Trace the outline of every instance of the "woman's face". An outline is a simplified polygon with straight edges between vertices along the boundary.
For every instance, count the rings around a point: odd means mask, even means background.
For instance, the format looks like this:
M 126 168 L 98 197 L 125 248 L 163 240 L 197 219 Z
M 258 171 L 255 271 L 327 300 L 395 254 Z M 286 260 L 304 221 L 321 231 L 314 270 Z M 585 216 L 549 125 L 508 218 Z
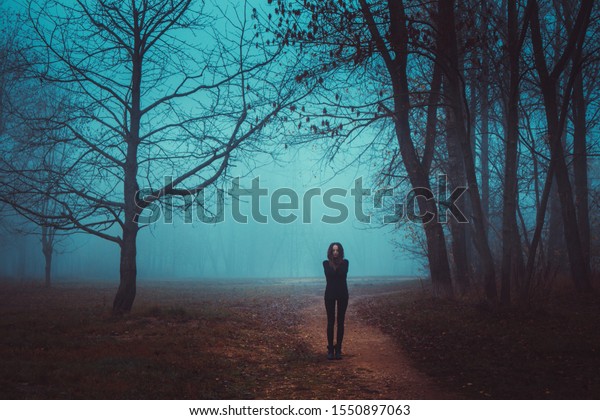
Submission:
M 338 245 L 334 245 L 332 248 L 332 254 L 334 258 L 335 258 L 339 257 L 339 253 L 340 254 Z

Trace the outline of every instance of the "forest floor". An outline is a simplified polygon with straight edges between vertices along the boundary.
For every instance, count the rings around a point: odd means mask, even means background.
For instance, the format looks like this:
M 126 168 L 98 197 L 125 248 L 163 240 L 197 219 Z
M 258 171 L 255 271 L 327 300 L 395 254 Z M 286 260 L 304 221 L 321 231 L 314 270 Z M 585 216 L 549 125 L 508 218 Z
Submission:
M 437 399 L 600 399 L 600 299 L 593 297 L 583 300 L 564 294 L 525 310 L 491 308 L 475 300 L 461 299 L 450 301 L 435 299 L 419 281 L 382 278 L 351 281 L 343 360 L 326 360 L 325 319 L 321 282 L 313 279 L 300 280 L 139 282 L 138 293 L 132 314 L 117 318 L 110 315 L 110 307 L 117 285 L 106 283 L 60 283 L 49 289 L 21 283 L 0 282 L 0 399 Z

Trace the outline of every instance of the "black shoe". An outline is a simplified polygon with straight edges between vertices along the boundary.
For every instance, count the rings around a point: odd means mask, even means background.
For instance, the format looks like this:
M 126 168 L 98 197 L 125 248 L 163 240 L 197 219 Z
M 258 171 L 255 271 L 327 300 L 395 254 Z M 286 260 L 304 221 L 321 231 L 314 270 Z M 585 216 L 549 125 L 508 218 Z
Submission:
M 335 348 L 335 359 L 337 360 L 341 360 L 342 358 L 342 354 L 341 347 L 340 345 L 336 345 Z
M 333 346 L 328 346 L 328 350 L 327 357 L 328 360 L 333 360 L 334 358 L 334 353 Z

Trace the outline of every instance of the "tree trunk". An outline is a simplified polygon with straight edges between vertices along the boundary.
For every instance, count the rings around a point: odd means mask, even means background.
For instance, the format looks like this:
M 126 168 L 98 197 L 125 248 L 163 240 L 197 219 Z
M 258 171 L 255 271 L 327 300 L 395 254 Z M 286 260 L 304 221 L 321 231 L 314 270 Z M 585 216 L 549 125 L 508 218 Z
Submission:
M 580 48 L 572 60 L 572 65 L 577 68 L 578 72 L 574 79 L 571 108 L 573 120 L 573 178 L 575 193 L 575 203 L 579 230 L 581 237 L 581 243 L 585 261 L 589 266 L 590 260 L 590 235 L 589 202 L 587 154 L 586 99 L 584 93 L 584 89 L 583 76 L 581 72 L 580 63 L 582 50 Z M 574 26 L 573 3 L 565 0 L 561 1 L 563 17 L 569 30 L 573 32 Z
M 452 240 L 452 259 L 454 264 L 455 280 L 461 294 L 463 294 L 468 290 L 470 282 L 469 267 L 467 255 L 467 224 L 457 222 L 452 216 L 449 221 Z M 462 160 L 461 151 L 458 145 L 456 125 L 462 122 L 457 122 L 454 118 L 454 113 L 447 111 L 447 131 L 446 142 L 448 157 L 447 171 L 451 189 L 465 185 L 464 166 Z
M 438 218 L 438 207 L 434 200 L 422 200 L 417 200 L 421 214 L 427 213 L 432 216 L 432 220 L 424 224 L 427 244 L 427 252 L 434 297 L 450 298 L 454 296 L 452 285 L 451 275 L 446 246 L 444 232 Z M 432 191 L 428 176 L 418 158 L 412 141 L 408 111 L 408 94 L 397 95 L 398 101 L 396 108 L 396 122 L 395 126 L 401 154 L 413 188 L 425 189 Z
M 581 292 L 587 291 L 590 287 L 589 274 L 589 264 L 586 263 L 582 247 L 575 207 L 573 200 L 573 195 L 568 172 L 560 139 L 556 139 L 550 143 L 554 143 L 552 156 L 556 163 L 556 179 L 558 187 L 564 231 L 571 269 L 571 273 L 577 290 Z
M 136 178 L 137 174 L 137 161 L 133 158 L 137 156 L 137 145 L 130 143 L 125 168 L 124 192 L 125 202 L 125 219 L 123 223 L 123 235 L 120 245 L 120 282 L 118 290 L 113 303 L 113 315 L 122 315 L 130 312 L 136 295 L 137 262 L 136 258 L 137 248 L 137 236 L 139 229 L 137 222 L 137 212 L 136 199 L 138 190 L 139 190 Z
M 137 30 L 134 34 L 134 44 L 132 58 L 130 128 L 129 133 L 125 140 L 127 147 L 127 153 L 124 168 L 124 207 L 123 236 L 120 244 L 121 248 L 120 259 L 120 284 L 113 303 L 113 314 L 120 315 L 130 312 L 136 295 L 137 262 L 136 257 L 137 250 L 138 216 L 137 196 L 139 191 L 139 186 L 137 182 L 138 164 L 138 147 L 140 143 L 141 107 L 142 55 L 142 42 L 140 34 Z
M 49 252 L 45 253 L 44 252 L 45 262 L 45 283 L 44 283 L 46 288 L 50 288 L 51 286 L 51 278 L 52 256 L 52 251 Z
M 480 83 L 476 82 L 479 87 L 481 124 L 480 162 L 481 184 L 481 199 L 485 233 L 489 236 L 490 200 L 490 172 L 489 149 L 489 140 L 490 126 L 489 115 L 490 111 L 489 86 L 489 58 L 487 54 L 483 53 L 481 55 L 482 66 Z M 477 258 L 471 258 L 471 263 L 473 278 L 478 277 L 474 274 L 482 270 Z M 473 245 L 472 235 L 471 235 L 469 254 L 471 256 L 478 255 Z M 487 27 L 480 30 L 487 31 Z
M 507 1 L 509 81 L 507 104 L 506 130 L 505 161 L 503 201 L 502 246 L 501 291 L 501 302 L 509 305 L 511 298 L 511 286 L 517 279 L 512 277 L 518 275 L 519 269 L 515 269 L 518 259 L 515 254 L 521 252 L 516 213 L 517 209 L 518 179 L 517 180 L 519 123 L 518 116 L 519 88 L 519 62 L 520 52 L 518 34 L 518 21 L 516 0 Z
M 442 298 L 452 298 L 454 294 L 451 281 L 451 276 L 444 234 L 441 224 L 436 220 L 424 225 L 427 242 L 427 254 L 431 277 L 434 296 Z
M 524 281 L 522 282 L 520 295 L 523 302 L 525 302 L 529 300 L 531 289 L 531 281 L 533 278 L 535 264 L 538 246 L 541 242 L 542 230 L 544 223 L 545 216 L 554 176 L 554 164 L 551 160 L 548 170 L 544 186 L 539 205 L 536 212 L 536 225 L 529 250 L 526 268 L 526 273 Z
M 481 182 L 481 194 L 482 210 L 486 221 L 485 226 L 487 234 L 487 224 L 489 220 L 489 199 L 490 195 L 489 190 L 490 178 L 489 155 L 489 95 L 488 91 L 489 75 L 487 56 L 482 55 L 482 70 L 481 83 L 479 89 L 481 104 L 481 146 L 480 150 Z
M 42 250 L 45 260 L 45 278 L 44 283 L 46 288 L 51 288 L 51 273 L 53 250 L 53 243 L 52 232 L 49 232 L 50 228 L 46 226 L 42 226 Z
M 451 273 L 447 251 L 444 231 L 438 217 L 439 208 L 434 199 L 426 200 L 422 198 L 417 200 L 421 214 L 430 214 L 431 220 L 422 224 L 426 235 L 427 255 L 430 271 L 433 293 L 434 297 L 447 298 L 452 298 L 454 295 Z M 410 146 L 401 147 L 401 152 L 404 147 L 403 157 L 409 176 L 412 187 L 432 191 L 428 178 L 425 174 L 422 167 L 416 158 L 416 154 L 409 153 Z M 402 129 L 397 126 L 396 131 L 400 136 L 405 136 L 408 134 Z
M 423 155 L 421 162 L 425 173 L 429 176 L 431 170 L 431 166 L 435 151 L 435 143 L 437 135 L 438 111 L 439 106 L 442 80 L 442 70 L 438 63 L 433 63 L 433 70 L 430 91 L 427 103 L 427 111 L 425 135 L 425 145 Z
M 555 179 L 554 181 L 553 179 L 550 191 L 550 198 L 549 209 L 547 253 L 548 261 L 559 270 L 559 272 L 563 273 L 568 271 L 568 264 L 565 260 L 569 258 L 566 254 L 566 246 L 562 219 L 560 197 L 558 193 L 558 187 Z
M 574 124 L 573 144 L 574 150 L 573 167 L 575 191 L 575 201 L 577 212 L 577 218 L 583 252 L 586 264 L 590 263 L 590 228 L 588 194 L 589 196 L 588 185 L 587 149 L 586 108 L 586 101 L 584 96 L 583 77 L 578 74 L 574 85 L 572 109 Z
M 439 0 L 438 27 L 440 50 L 442 54 L 441 59 L 448 83 L 446 92 L 451 106 L 450 112 L 455 113 L 457 136 L 462 152 L 467 183 L 471 200 L 471 207 L 473 212 L 474 234 L 474 240 L 480 256 L 482 264 L 485 291 L 487 299 L 494 301 L 497 297 L 494 263 L 487 237 L 475 167 L 475 163 L 468 132 L 465 126 L 468 122 L 464 114 L 463 88 L 458 72 L 458 49 L 456 36 L 454 6 L 454 0 Z
M 393 57 L 377 27 L 369 6 L 365 0 L 359 0 L 363 14 L 367 22 L 369 31 L 373 38 L 378 49 L 384 60 L 391 79 L 394 96 L 394 108 L 393 113 L 396 135 L 403 161 L 413 188 L 427 189 L 432 192 L 428 173 L 420 160 L 416 152 L 411 133 L 409 113 L 411 108 L 409 97 L 409 92 L 407 70 L 408 52 L 407 45 L 408 36 L 407 27 L 407 19 L 402 1 L 387 2 L 390 15 L 390 44 L 393 51 Z M 432 221 L 423 224 L 427 240 L 427 251 L 434 294 L 440 297 L 453 297 L 453 292 L 451 276 L 443 230 L 438 220 L 438 209 L 435 200 L 427 200 L 419 199 L 418 202 L 421 213 L 429 212 L 433 217 Z
M 136 294 L 136 280 L 137 272 L 136 251 L 137 225 L 131 223 L 123 229 L 123 237 L 121 245 L 120 260 L 120 282 L 118 290 L 113 303 L 113 315 L 122 315 L 131 311 Z
M 531 22 L 532 30 L 532 42 L 537 72 L 540 78 L 542 94 L 544 102 L 549 142 L 551 153 L 551 160 L 554 165 L 555 174 L 561 206 L 563 225 L 572 276 L 576 290 L 580 292 L 585 292 L 591 289 L 589 263 L 585 258 L 580 235 L 576 209 L 573 199 L 573 192 L 569 178 L 569 174 L 562 142 L 562 132 L 564 128 L 564 121 L 559 112 L 560 107 L 557 92 L 559 76 L 562 72 L 562 68 L 555 68 L 552 72 L 548 71 L 542 43 L 537 2 L 533 0 L 534 5 Z M 573 38 L 580 53 L 587 25 L 591 11 L 592 2 L 582 2 L 575 29 L 582 32 Z M 564 100 L 568 100 L 570 92 L 568 86 L 565 90 Z M 560 61 L 561 65 L 566 61 Z M 569 59 L 565 54 L 564 58 Z

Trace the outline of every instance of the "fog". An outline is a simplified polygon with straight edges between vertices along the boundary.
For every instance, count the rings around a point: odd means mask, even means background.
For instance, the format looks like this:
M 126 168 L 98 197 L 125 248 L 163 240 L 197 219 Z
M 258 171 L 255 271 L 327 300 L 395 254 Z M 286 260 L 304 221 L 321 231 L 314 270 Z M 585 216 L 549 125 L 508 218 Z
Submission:
M 358 178 L 366 189 L 370 188 L 375 175 L 372 164 L 357 158 L 365 149 L 354 150 L 344 147 L 332 161 L 324 158 L 327 148 L 324 141 L 322 146 L 281 148 L 278 152 L 265 147 L 266 154 L 245 154 L 228 168 L 226 176 L 208 189 L 207 208 L 216 209 L 215 193 L 219 187 L 224 191 L 223 220 L 216 223 L 202 221 L 196 201 L 191 209 L 181 210 L 182 198 L 174 197 L 171 202 L 180 209 L 172 211 L 163 207 L 153 213 L 156 219 L 140 231 L 137 242 L 137 272 L 139 280 L 170 279 L 306 277 L 322 276 L 321 260 L 325 259 L 328 245 L 334 241 L 343 243 L 346 258 L 350 261 L 350 276 L 413 276 L 423 273 L 424 258 L 417 258 L 392 242 L 403 242 L 404 234 L 392 225 L 383 226 L 380 218 L 373 213 L 373 194 L 363 198 L 364 212 L 372 217 L 369 223 L 357 219 L 355 197 L 350 194 Z M 56 232 L 62 237 L 56 241 L 52 263 L 52 282 L 64 280 L 104 280 L 119 282 L 119 247 L 114 243 L 86 233 Z M 0 231 L 0 277 L 43 282 L 44 264 L 39 228 L 18 216 L 6 216 L 8 208 L 4 208 L 4 223 Z M 258 179 L 260 186 L 268 191 L 255 202 L 266 221 L 253 218 L 252 197 L 243 197 L 239 204 L 239 212 L 248 218 L 247 223 L 241 223 L 235 215 L 233 199 L 229 192 L 236 177 L 242 190 L 251 188 L 253 180 Z M 288 192 L 278 202 L 290 203 L 289 190 L 298 195 L 297 206 L 291 209 L 284 204 L 279 211 L 272 209 L 273 193 L 279 188 Z M 269 144 L 285 144 L 283 134 L 279 133 L 276 138 L 264 139 Z M 326 191 L 338 188 L 328 204 L 324 204 Z M 122 231 L 116 227 L 107 233 L 121 237 Z M 225 22 L 213 22 L 219 29 Z M 347 215 L 342 214 L 340 207 L 346 207 Z M 24 5 L 15 2 L 16 11 Z M 314 191 L 308 198 L 304 194 L 310 190 Z
M 187 211 L 182 209 L 182 198 L 173 198 L 174 210 L 161 206 L 155 215 L 156 220 L 141 231 L 138 240 L 138 279 L 143 280 L 175 280 L 179 279 L 313 277 L 322 276 L 321 260 L 325 259 L 328 245 L 334 241 L 343 243 L 346 258 L 350 261 L 350 276 L 362 277 L 381 276 L 415 276 L 423 273 L 423 260 L 392 243 L 404 240 L 404 232 L 393 225 L 383 225 L 381 216 L 373 211 L 372 177 L 365 162 L 357 161 L 352 153 L 341 155 L 332 161 L 325 163 L 320 150 L 289 150 L 275 158 L 260 156 L 249 164 L 236 166 L 219 186 L 224 192 L 223 222 L 211 223 L 201 219 L 202 212 L 196 202 Z M 119 246 L 89 234 L 77 233 L 62 237 L 59 241 L 53 261 L 52 276 L 54 281 L 75 280 L 105 280 L 119 282 Z M 6 278 L 31 281 L 44 280 L 44 262 L 39 235 L 26 235 L 11 233 L 5 230 L 2 235 L 0 275 Z M 230 192 L 234 178 L 239 178 L 239 188 L 250 189 L 254 179 L 264 191 L 258 200 L 259 213 L 267 220 L 265 224 L 253 219 L 251 196 L 241 197 L 238 212 L 249 220 L 245 224 L 236 219 Z M 285 188 L 293 190 L 298 196 L 297 206 L 291 209 L 273 209 L 271 205 L 274 192 Z M 363 197 L 361 210 L 372 219 L 369 224 L 357 219 L 355 197 L 351 195 L 358 179 L 364 189 L 371 189 L 370 194 Z M 205 217 L 216 211 L 215 186 L 207 192 Z M 328 205 L 323 204 L 325 193 L 334 188 L 340 189 Z M 344 219 L 339 207 L 346 207 L 347 216 L 341 223 L 335 219 Z M 291 202 L 285 194 L 278 201 L 282 203 Z M 310 197 L 305 193 L 313 188 Z

